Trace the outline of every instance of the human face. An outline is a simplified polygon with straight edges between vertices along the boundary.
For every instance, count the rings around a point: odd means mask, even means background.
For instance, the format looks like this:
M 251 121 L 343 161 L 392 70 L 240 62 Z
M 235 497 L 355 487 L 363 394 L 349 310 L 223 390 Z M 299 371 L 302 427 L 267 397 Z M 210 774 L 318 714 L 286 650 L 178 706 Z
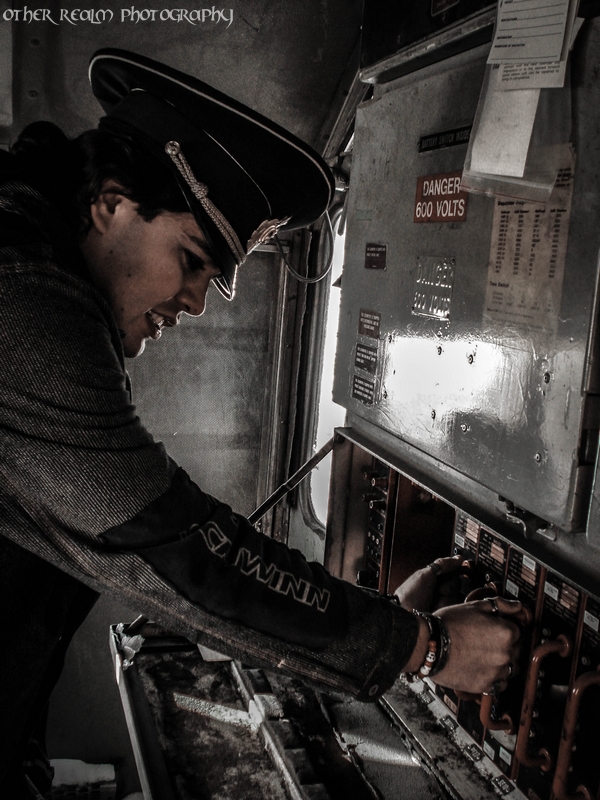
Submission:
M 96 282 L 109 301 L 121 333 L 125 356 L 135 357 L 143 353 L 147 339 L 158 340 L 165 329 L 179 324 L 182 314 L 201 315 L 205 308 L 206 296 L 211 280 L 220 273 L 212 260 L 203 235 L 192 214 L 164 212 L 147 223 L 137 212 L 137 206 L 118 192 L 109 192 L 92 206 L 92 227 L 82 243 L 82 250 Z

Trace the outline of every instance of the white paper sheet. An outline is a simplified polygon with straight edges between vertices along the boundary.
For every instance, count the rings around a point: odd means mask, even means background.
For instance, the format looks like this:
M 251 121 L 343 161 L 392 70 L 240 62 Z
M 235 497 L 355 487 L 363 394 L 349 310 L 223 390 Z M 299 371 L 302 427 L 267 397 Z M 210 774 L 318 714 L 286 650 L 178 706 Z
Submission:
M 542 62 L 533 62 L 502 64 L 499 89 L 506 90 L 541 88 L 562 88 L 564 84 L 568 56 L 583 22 L 583 18 L 575 18 L 578 6 L 578 0 L 574 0 L 571 4 L 565 39 L 565 47 L 560 61 Z
M 561 61 L 570 4 L 569 0 L 500 0 L 495 34 L 488 60 L 490 64 L 543 61 Z
M 500 78 L 501 70 L 492 68 L 487 91 L 476 135 L 472 145 L 470 170 L 474 172 L 515 177 L 523 176 L 539 99 L 539 89 L 525 89 L 518 92 L 496 91 Z

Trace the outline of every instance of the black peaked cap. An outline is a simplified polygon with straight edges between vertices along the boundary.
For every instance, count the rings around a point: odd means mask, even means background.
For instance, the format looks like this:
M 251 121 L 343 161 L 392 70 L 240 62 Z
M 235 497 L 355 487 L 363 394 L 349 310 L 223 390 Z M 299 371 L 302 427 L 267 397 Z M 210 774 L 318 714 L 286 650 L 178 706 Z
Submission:
M 130 134 L 160 160 L 170 166 L 205 236 L 222 275 L 215 283 L 228 300 L 234 296 L 236 269 L 252 247 L 268 238 L 278 229 L 287 230 L 303 227 L 316 221 L 328 207 L 333 196 L 334 184 L 329 168 L 317 153 L 296 137 L 261 115 L 197 79 L 153 60 L 124 50 L 103 49 L 96 52 L 90 62 L 90 80 L 93 92 L 106 113 L 99 125 Z M 181 157 L 170 155 L 164 148 L 169 142 L 179 144 L 181 155 L 191 170 L 191 180 L 207 186 L 206 200 L 199 200 L 190 182 L 175 162 Z M 231 231 L 238 245 L 231 245 Z

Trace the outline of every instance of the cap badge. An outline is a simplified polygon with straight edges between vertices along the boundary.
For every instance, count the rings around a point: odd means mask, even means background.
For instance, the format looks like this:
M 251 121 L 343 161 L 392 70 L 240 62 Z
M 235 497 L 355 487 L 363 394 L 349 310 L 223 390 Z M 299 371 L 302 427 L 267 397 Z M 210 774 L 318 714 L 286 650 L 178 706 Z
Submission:
M 286 224 L 291 218 L 290 216 L 280 219 L 266 220 L 261 223 L 251 236 L 247 244 L 247 254 L 251 253 L 258 246 L 265 243 L 274 236 L 278 232 L 279 228 Z
M 233 228 L 225 217 L 208 197 L 208 187 L 203 183 L 198 181 L 184 155 L 178 141 L 170 141 L 165 144 L 165 150 L 185 180 L 193 194 L 200 203 L 202 207 L 216 226 L 228 245 L 238 265 L 242 264 L 245 259 L 246 255 L 239 239 Z

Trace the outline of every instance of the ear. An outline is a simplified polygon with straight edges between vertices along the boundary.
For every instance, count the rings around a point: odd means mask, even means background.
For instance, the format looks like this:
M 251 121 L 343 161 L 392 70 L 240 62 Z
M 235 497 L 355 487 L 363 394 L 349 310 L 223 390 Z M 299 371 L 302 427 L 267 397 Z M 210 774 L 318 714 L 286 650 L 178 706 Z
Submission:
M 130 206 L 135 207 L 131 200 L 124 195 L 125 189 L 119 184 L 112 180 L 105 180 L 102 185 L 99 195 L 90 205 L 90 214 L 93 227 L 101 234 L 105 234 L 112 226 L 115 220 L 125 208 Z

